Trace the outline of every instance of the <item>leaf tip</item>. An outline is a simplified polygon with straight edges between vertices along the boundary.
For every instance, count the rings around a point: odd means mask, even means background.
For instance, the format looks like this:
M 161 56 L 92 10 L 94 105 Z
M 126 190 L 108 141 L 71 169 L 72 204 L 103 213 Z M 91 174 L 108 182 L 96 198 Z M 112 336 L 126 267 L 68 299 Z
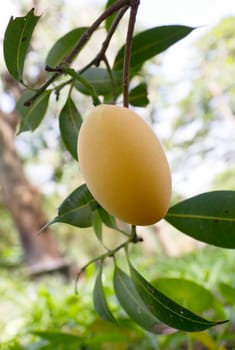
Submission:
M 227 320 L 217 321 L 216 320 L 216 325 L 220 325 L 230 322 L 230 321 L 228 318 Z

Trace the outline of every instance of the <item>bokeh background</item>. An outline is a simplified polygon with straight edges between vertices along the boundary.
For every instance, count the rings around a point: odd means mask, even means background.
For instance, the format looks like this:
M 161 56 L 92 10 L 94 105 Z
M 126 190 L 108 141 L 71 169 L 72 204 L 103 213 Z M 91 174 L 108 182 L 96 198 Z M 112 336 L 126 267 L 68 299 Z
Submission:
M 138 228 L 144 240 L 143 244 L 135 247 L 133 254 L 136 263 L 151 279 L 168 278 L 165 283 L 179 283 L 170 289 L 174 296 L 178 285 L 183 291 L 180 297 L 184 299 L 190 296 L 188 280 L 210 290 L 210 300 L 202 307 L 197 296 L 191 296 L 192 307 L 214 317 L 228 318 L 232 321 L 228 326 L 218 330 L 190 336 L 182 332 L 172 335 L 153 336 L 142 331 L 126 318 L 114 297 L 112 287 L 112 268 L 107 263 L 105 287 L 113 310 L 125 320 L 120 328 L 100 320 L 93 310 L 92 299 L 92 288 L 94 284 L 95 266 L 91 266 L 82 277 L 78 287 L 79 295 L 74 294 L 74 285 L 77 272 L 90 259 L 103 251 L 91 229 L 79 229 L 63 224 L 52 225 L 47 233 L 36 237 L 36 244 L 24 239 L 19 221 L 22 216 L 16 203 L 31 201 L 32 212 L 39 213 L 41 222 L 47 223 L 55 217 L 58 206 L 67 195 L 82 182 L 78 166 L 66 151 L 61 141 L 58 126 L 58 115 L 62 102 L 52 101 L 45 121 L 40 128 L 32 133 L 26 132 L 16 136 L 19 117 L 14 109 L 22 89 L 8 76 L 1 49 L 0 65 L 0 260 L 0 348 L 7 349 L 117 349 L 234 349 L 234 303 L 235 299 L 234 266 L 234 251 L 207 246 L 178 232 L 163 221 L 152 227 Z M 193 3 L 183 0 L 175 2 L 168 0 L 164 1 L 142 0 L 138 14 L 136 31 L 160 25 L 181 24 L 196 27 L 193 33 L 145 65 L 143 72 L 149 87 L 149 104 L 146 109 L 138 108 L 138 112 L 151 123 L 165 149 L 172 170 L 173 188 L 172 203 L 203 192 L 221 189 L 235 190 L 235 88 L 234 84 L 235 64 L 235 8 L 232 0 L 217 1 L 201 0 Z M 34 6 L 36 13 L 41 15 L 26 62 L 27 78 L 33 83 L 43 76 L 43 63 L 51 46 L 61 35 L 78 26 L 91 25 L 106 3 L 102 0 L 18 1 L 8 0 L 1 9 L 0 18 L 1 45 L 9 18 L 24 15 Z M 104 234 L 106 243 L 111 246 L 118 244 L 121 239 L 116 232 L 106 228 Z M 125 38 L 123 31 L 118 31 L 115 42 L 112 47 L 111 58 Z M 89 45 L 83 62 L 99 48 L 99 41 L 93 40 Z M 79 110 L 85 114 L 91 104 L 83 97 L 78 97 Z M 10 172 L 4 164 L 4 157 L 12 157 L 13 167 Z M 14 193 L 14 179 L 21 184 L 20 190 Z M 206 291 L 202 296 L 202 300 L 206 301 Z

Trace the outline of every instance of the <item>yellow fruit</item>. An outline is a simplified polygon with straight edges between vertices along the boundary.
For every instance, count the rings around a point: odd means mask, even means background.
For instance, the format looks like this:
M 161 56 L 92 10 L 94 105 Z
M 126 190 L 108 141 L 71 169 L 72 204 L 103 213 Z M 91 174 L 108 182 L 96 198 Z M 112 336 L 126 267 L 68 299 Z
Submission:
M 81 127 L 78 139 L 78 155 L 81 171 L 88 188 L 98 203 L 102 206 L 111 214 L 123 221 L 135 225 L 149 225 L 155 223 L 164 217 L 168 209 L 171 195 L 171 178 L 169 166 L 165 155 L 159 141 L 154 133 L 144 120 L 139 117 L 136 113 L 125 107 L 103 104 L 94 108 L 86 118 Z

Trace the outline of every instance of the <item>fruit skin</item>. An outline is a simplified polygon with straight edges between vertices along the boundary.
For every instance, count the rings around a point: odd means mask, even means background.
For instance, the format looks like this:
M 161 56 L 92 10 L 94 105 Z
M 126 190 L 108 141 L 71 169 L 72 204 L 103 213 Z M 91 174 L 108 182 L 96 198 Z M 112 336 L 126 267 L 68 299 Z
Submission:
M 134 225 L 150 225 L 157 222 L 164 217 L 168 209 L 171 196 L 171 176 L 169 166 L 164 152 L 159 141 L 154 133 L 144 120 L 134 112 L 127 108 L 115 105 L 107 105 L 103 104 L 95 107 L 85 119 L 80 130 L 78 140 L 78 157 L 80 164 L 80 168 L 88 188 L 98 203 L 112 215 L 127 223 Z

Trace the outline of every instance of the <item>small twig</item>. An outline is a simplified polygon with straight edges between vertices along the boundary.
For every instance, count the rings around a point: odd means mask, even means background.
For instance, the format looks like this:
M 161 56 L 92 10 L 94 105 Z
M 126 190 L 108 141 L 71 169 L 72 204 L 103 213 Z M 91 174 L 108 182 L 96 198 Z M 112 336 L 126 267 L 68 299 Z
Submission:
M 64 64 L 56 68 L 53 68 L 53 70 L 59 69 L 58 70 L 58 72 L 70 75 L 71 76 L 73 80 L 77 80 L 78 81 L 90 92 L 90 96 L 92 97 L 93 101 L 93 103 L 95 106 L 101 104 L 101 102 L 96 92 L 94 87 L 83 77 L 77 72 L 73 69 Z
M 130 243 L 130 240 L 128 240 L 118 246 L 112 250 L 109 250 L 105 253 L 91 260 L 85 265 L 83 266 L 77 275 L 75 281 L 75 292 L 77 295 L 77 287 L 78 281 L 82 273 L 92 264 L 98 261 L 100 261 L 104 260 L 109 257 L 113 257 L 117 251 L 118 251 L 123 248 L 128 244 Z
M 80 70 L 80 73 L 82 73 L 92 66 L 95 65 L 95 66 L 99 66 L 100 62 L 105 59 L 105 52 L 106 52 L 111 40 L 114 33 L 120 21 L 125 13 L 129 7 L 127 6 L 124 7 L 120 9 L 111 26 L 103 43 L 102 44 L 101 50 L 98 53 L 95 58 L 90 61 L 85 67 Z
M 76 277 L 75 282 L 75 294 L 77 294 L 77 285 L 80 277 L 83 272 L 92 264 L 98 261 L 103 261 L 107 258 L 110 257 L 115 258 L 115 254 L 120 250 L 124 248 L 127 249 L 128 245 L 131 243 L 136 243 L 144 241 L 141 239 L 143 238 L 138 237 L 136 233 L 136 226 L 132 226 L 132 231 L 130 235 L 129 233 L 129 239 L 124 242 L 116 247 L 117 248 L 106 250 L 108 251 L 91 260 L 81 268 Z
M 88 29 L 86 32 L 84 32 L 77 44 L 68 56 L 65 58 L 64 63 L 69 64 L 73 63 L 72 62 L 79 52 L 87 42 L 90 38 L 91 36 L 94 32 L 105 19 L 113 14 L 120 9 L 125 6 L 125 7 L 130 5 L 131 0 L 117 0 L 114 4 L 107 8 L 96 20 Z
M 138 7 L 140 3 L 140 0 L 133 0 L 131 3 L 131 10 L 129 19 L 128 30 L 126 40 L 123 68 L 123 106 L 128 108 L 129 106 L 129 84 L 131 56 L 132 43 L 135 24 Z
M 107 58 L 108 57 L 104 56 L 103 60 L 106 66 L 109 77 L 111 82 L 113 98 L 113 104 L 114 102 L 117 94 L 116 87 L 116 82 L 111 68 Z
M 106 38 L 102 45 L 102 46 L 101 50 L 96 59 L 96 60 L 95 64 L 98 66 L 100 62 L 105 56 L 105 52 L 106 52 L 112 38 L 112 37 L 116 30 L 122 18 L 127 10 L 128 10 L 129 6 L 124 6 L 126 7 L 121 8 L 118 13 L 116 17 L 114 19 L 110 27 Z
M 28 107 L 42 94 L 53 81 L 57 79 L 60 75 L 59 73 L 55 73 L 41 88 L 37 90 L 37 92 L 29 99 L 24 102 L 24 106 Z
M 62 63 L 66 63 L 69 66 L 78 54 L 79 52 L 85 45 L 89 40 L 92 35 L 103 21 L 108 17 L 112 15 L 117 11 L 124 7 L 130 6 L 131 0 L 117 0 L 117 1 L 105 10 L 87 30 L 83 34 L 80 38 L 77 44 L 74 48 L 67 56 Z M 53 74 L 51 78 L 46 82 L 42 86 L 31 98 L 25 101 L 24 105 L 26 106 L 30 106 L 36 99 L 38 97 L 46 90 L 46 88 L 60 76 L 60 72 L 59 74 L 58 71 L 54 74 Z

